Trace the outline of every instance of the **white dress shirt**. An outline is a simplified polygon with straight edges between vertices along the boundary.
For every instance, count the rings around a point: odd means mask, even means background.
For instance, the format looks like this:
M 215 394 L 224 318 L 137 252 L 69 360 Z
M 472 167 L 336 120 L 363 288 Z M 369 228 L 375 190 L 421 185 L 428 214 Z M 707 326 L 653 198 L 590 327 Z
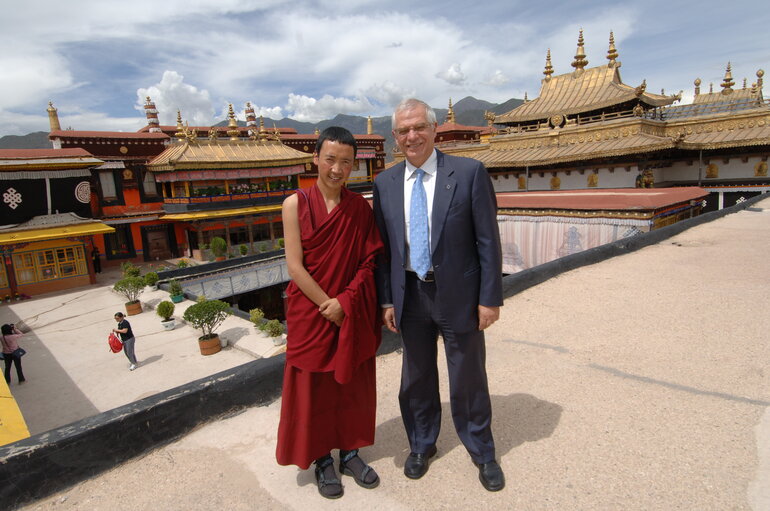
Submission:
M 426 193 L 428 220 L 428 231 L 429 241 L 431 240 L 432 226 L 432 213 L 435 191 L 437 167 L 437 154 L 435 148 L 429 157 L 420 168 L 424 171 L 423 180 L 423 185 Z M 406 256 L 406 266 L 409 271 L 413 271 L 409 257 L 410 231 L 410 210 L 412 190 L 416 176 L 415 172 L 417 168 L 406 161 L 406 166 L 404 176 L 404 209 L 406 229 L 406 241 L 407 245 Z

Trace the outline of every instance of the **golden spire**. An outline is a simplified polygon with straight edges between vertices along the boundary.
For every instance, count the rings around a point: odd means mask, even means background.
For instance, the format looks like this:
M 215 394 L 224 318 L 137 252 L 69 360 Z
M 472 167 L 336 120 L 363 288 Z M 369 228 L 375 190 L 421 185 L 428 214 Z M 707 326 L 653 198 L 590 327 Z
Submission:
M 584 47 L 583 31 L 581 27 L 579 34 L 578 43 L 575 59 L 571 65 L 576 68 L 576 71 L 582 71 L 588 63 L 585 57 L 586 57 Z
M 51 101 L 49 101 L 47 111 L 49 118 L 50 131 L 57 131 L 61 130 L 61 129 L 58 117 L 57 109 L 53 106 Z
M 456 122 L 455 120 L 455 116 L 452 104 L 451 96 L 449 99 L 449 103 L 447 116 L 445 124 L 446 123 L 450 123 L 454 124 Z
M 177 128 L 177 132 L 175 133 L 175 137 L 180 141 L 184 139 L 186 135 L 185 134 L 185 129 L 183 124 L 182 123 L 181 113 L 179 109 L 177 112 L 177 122 L 176 126 Z
M 232 104 L 229 104 L 228 115 L 229 120 L 228 121 L 228 128 L 227 135 L 229 135 L 231 140 L 235 141 L 239 139 L 239 131 Z
M 547 50 L 547 54 L 545 68 L 543 72 L 544 75 L 546 75 L 545 80 L 549 82 L 554 71 L 553 68 L 551 61 L 551 57 L 550 48 Z
M 268 135 L 264 125 L 264 119 L 262 115 L 260 115 L 259 125 L 258 140 L 260 141 L 264 141 L 268 139 Z
M 695 88 L 694 95 L 696 96 L 700 94 L 700 90 L 701 80 L 700 78 L 696 78 L 694 82 Z
M 726 70 L 724 77 L 724 80 L 721 85 L 723 89 L 721 94 L 730 94 L 732 91 L 732 87 L 735 83 L 732 78 L 731 70 L 731 66 L 730 62 L 728 62 Z
M 316 136 L 320 134 L 320 132 L 318 128 L 316 128 L 314 132 L 314 133 Z
M 763 80 L 764 70 L 760 69 L 756 72 L 756 76 L 758 77 L 757 84 L 758 89 L 761 91 L 763 83 Z
M 608 67 L 614 67 L 618 64 L 616 60 L 619 55 L 617 51 L 615 46 L 614 35 L 613 31 L 610 32 L 609 47 L 608 52 L 606 57 L 609 61 Z
M 371 116 L 372 115 L 369 115 L 367 121 L 367 133 L 368 135 L 372 135 L 373 133 L 373 122 Z

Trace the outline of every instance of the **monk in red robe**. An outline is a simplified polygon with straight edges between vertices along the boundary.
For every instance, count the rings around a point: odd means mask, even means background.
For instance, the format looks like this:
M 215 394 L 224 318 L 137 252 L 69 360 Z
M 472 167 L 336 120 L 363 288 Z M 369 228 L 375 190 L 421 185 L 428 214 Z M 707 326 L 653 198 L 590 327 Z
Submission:
M 379 476 L 358 457 L 358 449 L 374 443 L 376 400 L 375 356 L 381 340 L 381 324 L 374 279 L 375 258 L 383 249 L 370 205 L 362 196 L 346 189 L 344 185 L 355 163 L 356 143 L 352 134 L 344 128 L 329 127 L 320 134 L 313 157 L 318 169 L 318 178 L 315 186 L 292 195 L 283 203 L 283 222 L 287 267 L 292 280 L 286 290 L 288 335 L 281 410 L 276 457 L 280 465 L 294 464 L 305 470 L 314 462 L 319 493 L 326 498 L 340 498 L 344 492 L 335 470 L 331 449 L 340 449 L 339 472 L 352 476 L 361 487 L 374 488 L 379 484 Z

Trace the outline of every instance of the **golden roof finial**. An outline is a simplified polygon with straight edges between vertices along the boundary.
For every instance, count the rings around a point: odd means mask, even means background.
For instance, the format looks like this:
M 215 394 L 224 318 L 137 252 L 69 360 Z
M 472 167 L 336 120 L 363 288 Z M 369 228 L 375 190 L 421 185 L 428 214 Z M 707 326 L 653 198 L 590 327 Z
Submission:
M 723 89 L 721 94 L 730 94 L 732 91 L 732 87 L 735 83 L 732 78 L 731 69 L 731 64 L 732 63 L 728 62 L 726 70 L 723 81 L 721 85 Z
M 528 96 L 526 90 L 524 96 L 524 101 L 525 103 L 528 102 Z
M 763 69 L 759 69 L 756 73 L 756 75 L 758 79 L 756 83 L 759 90 L 761 91 L 763 84 L 763 79 L 764 71 Z
M 228 113 L 228 130 L 226 134 L 230 136 L 230 140 L 234 141 L 239 139 L 239 131 L 232 104 L 229 104 Z
M 50 131 L 57 131 L 61 130 L 61 129 L 58 117 L 57 109 L 53 105 L 51 101 L 49 101 L 47 111 L 49 118 Z
M 614 35 L 613 31 L 610 32 L 609 47 L 608 52 L 606 57 L 609 61 L 609 67 L 614 67 L 618 64 L 616 60 L 619 55 L 616 49 L 615 44 Z
M 214 141 L 218 140 L 218 131 L 216 127 L 212 125 L 209 130 L 208 136 L 209 140 Z
M 547 51 L 546 61 L 545 68 L 543 72 L 543 73 L 546 77 L 545 78 L 546 81 L 549 81 L 554 71 L 551 61 L 551 58 L 550 47 Z
M 491 127 L 493 124 L 495 120 L 495 115 L 493 112 L 489 111 L 485 111 L 484 116 L 484 117 L 487 121 L 487 125 Z
M 265 128 L 264 123 L 264 119 L 262 115 L 260 115 L 259 125 L 258 140 L 260 141 L 264 141 L 268 139 L 268 134 Z
M 455 123 L 455 116 L 452 104 L 451 96 L 449 99 L 449 103 L 447 116 L 445 124 L 446 123 Z
M 712 94 L 713 92 L 713 82 L 710 82 L 709 87 L 709 94 Z
M 581 27 L 579 34 L 578 43 L 575 59 L 571 65 L 576 68 L 576 72 L 577 71 L 583 70 L 588 63 L 585 57 L 586 57 L 584 47 L 583 31 Z
M 185 138 L 185 129 L 183 123 L 182 124 L 181 111 L 177 109 L 177 124 L 176 122 L 177 132 L 175 133 L 175 137 L 181 141 Z
M 367 121 L 367 133 L 368 135 L 372 135 L 373 133 L 373 122 L 371 116 L 372 115 L 369 115 Z
M 316 136 L 320 134 L 319 128 L 316 127 L 315 131 L 314 132 L 314 133 Z
M 273 124 L 273 130 L 272 139 L 280 142 L 281 138 L 280 137 L 280 131 L 276 125 L 274 121 Z
M 696 96 L 700 94 L 700 90 L 701 80 L 700 78 L 696 78 L 694 82 L 695 88 L 694 94 Z

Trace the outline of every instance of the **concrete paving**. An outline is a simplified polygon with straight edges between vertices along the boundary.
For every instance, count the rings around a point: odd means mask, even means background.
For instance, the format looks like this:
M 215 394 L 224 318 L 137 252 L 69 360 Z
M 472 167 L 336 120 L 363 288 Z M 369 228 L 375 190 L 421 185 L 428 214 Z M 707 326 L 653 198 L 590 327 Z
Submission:
M 400 354 L 379 356 L 377 442 L 361 453 L 378 471 L 383 483 L 375 490 L 364 490 L 345 477 L 345 497 L 329 502 L 317 495 L 312 472 L 276 465 L 274 455 L 280 400 L 203 426 L 177 441 L 22 509 L 177 509 L 181 510 L 322 509 L 604 509 L 770 509 L 770 251 L 770 198 L 746 210 L 694 227 L 657 245 L 565 273 L 507 299 L 500 320 L 487 331 L 488 364 L 498 456 L 507 476 L 507 487 L 499 493 L 486 493 L 453 429 L 447 401 L 437 455 L 424 479 L 406 480 L 402 471 L 408 449 L 397 405 Z M 190 326 L 164 333 L 153 313 L 130 318 L 138 334 L 137 351 L 143 366 L 129 373 L 124 356 L 108 353 L 104 339 L 122 299 L 97 287 L 0 308 L 3 323 L 9 309 L 32 326 L 25 365 L 30 383 L 13 389 L 33 432 L 132 400 L 238 364 L 271 347 L 267 340 L 247 352 L 248 323 L 233 317 L 223 330 L 236 346 L 210 357 L 199 356 Z M 443 396 L 447 395 L 445 368 L 441 377 Z

